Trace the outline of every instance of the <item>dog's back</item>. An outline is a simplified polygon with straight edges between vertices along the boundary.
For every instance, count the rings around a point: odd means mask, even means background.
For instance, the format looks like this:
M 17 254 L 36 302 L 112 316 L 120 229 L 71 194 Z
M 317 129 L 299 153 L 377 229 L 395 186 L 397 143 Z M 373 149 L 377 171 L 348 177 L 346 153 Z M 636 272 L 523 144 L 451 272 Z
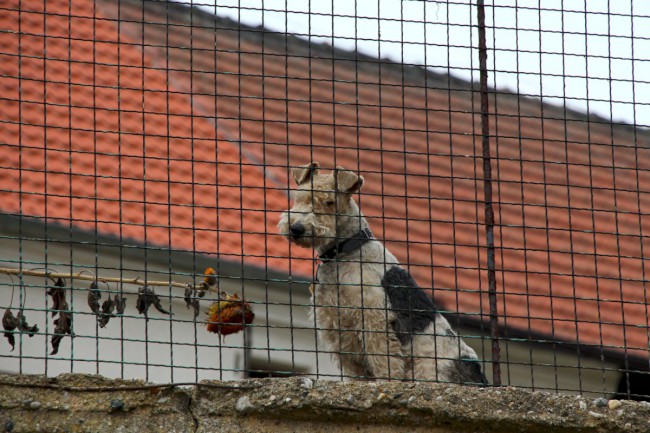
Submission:
M 393 329 L 402 344 L 405 356 L 410 360 L 406 364 L 406 376 L 414 379 L 426 379 L 485 385 L 488 381 L 482 371 L 475 352 L 455 333 L 448 322 L 440 312 L 431 297 L 420 288 L 410 274 L 397 264 L 387 270 L 381 282 L 389 302 L 389 307 L 395 314 L 396 319 L 392 324 Z

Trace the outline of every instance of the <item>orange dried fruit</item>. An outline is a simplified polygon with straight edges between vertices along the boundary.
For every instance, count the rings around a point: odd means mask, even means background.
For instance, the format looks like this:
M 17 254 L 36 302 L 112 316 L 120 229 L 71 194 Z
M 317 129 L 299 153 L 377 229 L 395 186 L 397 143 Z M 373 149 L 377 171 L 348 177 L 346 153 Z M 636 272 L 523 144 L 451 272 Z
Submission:
M 211 304 L 207 313 L 209 317 L 207 325 L 207 331 L 221 335 L 228 335 L 239 332 L 247 325 L 253 322 L 254 318 L 254 314 L 251 309 L 249 304 L 243 300 L 240 300 L 236 294 L 232 296 L 226 295 L 226 298 L 220 301 L 214 302 Z
M 213 268 L 209 267 L 205 269 L 204 274 L 204 284 L 210 287 L 216 286 L 217 282 L 217 277 L 216 272 Z

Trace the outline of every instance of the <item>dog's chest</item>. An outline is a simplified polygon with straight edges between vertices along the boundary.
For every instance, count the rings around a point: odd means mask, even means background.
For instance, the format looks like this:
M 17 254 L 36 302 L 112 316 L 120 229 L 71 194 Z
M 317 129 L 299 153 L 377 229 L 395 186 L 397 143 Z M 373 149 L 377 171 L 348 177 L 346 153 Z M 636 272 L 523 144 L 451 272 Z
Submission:
M 317 274 L 317 282 L 314 293 L 314 306 L 319 307 L 354 307 L 361 308 L 365 306 L 375 306 L 385 299 L 384 292 L 380 284 L 381 280 L 381 271 L 370 264 L 349 261 L 351 262 L 327 262 L 320 265 Z
M 317 276 L 317 280 L 321 283 L 326 285 L 331 284 L 353 284 L 360 285 L 364 279 L 364 276 L 371 276 L 367 273 L 370 272 L 367 265 L 358 261 L 354 261 L 350 260 L 345 262 L 333 261 L 322 262 L 318 267 Z

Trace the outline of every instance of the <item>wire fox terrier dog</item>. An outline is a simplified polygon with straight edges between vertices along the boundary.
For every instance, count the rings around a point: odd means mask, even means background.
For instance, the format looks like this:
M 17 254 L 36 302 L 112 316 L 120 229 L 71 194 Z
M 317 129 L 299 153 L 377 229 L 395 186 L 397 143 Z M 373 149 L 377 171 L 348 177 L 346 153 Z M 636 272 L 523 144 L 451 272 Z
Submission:
M 327 175 L 319 175 L 319 163 L 313 162 L 305 166 L 295 168 L 291 171 L 299 189 L 295 192 L 293 208 L 283 213 L 278 225 L 283 236 L 298 246 L 315 249 L 321 262 L 312 289 L 312 314 L 315 318 L 320 340 L 333 355 L 345 376 L 358 379 L 435 380 L 461 383 L 488 384 L 487 380 L 480 367 L 476 353 L 453 331 L 449 323 L 438 311 L 432 300 L 416 283 L 409 273 L 401 267 L 395 257 L 371 232 L 353 197 L 363 185 L 363 177 L 339 167 Z

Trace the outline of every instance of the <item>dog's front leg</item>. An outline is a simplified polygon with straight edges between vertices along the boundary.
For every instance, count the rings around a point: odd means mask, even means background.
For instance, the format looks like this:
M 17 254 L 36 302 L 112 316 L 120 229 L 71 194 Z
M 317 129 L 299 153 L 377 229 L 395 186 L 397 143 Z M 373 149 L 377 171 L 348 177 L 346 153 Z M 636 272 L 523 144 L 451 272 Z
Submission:
M 339 307 L 314 307 L 313 312 L 316 318 L 319 340 L 325 347 L 341 370 L 343 375 L 353 380 L 364 379 L 369 379 L 369 374 L 363 365 L 364 357 L 364 353 L 358 339 L 359 329 L 349 327 L 350 322 L 342 312 L 348 311 Z
M 364 354 L 360 345 L 358 345 L 357 335 L 358 331 L 354 330 L 339 331 L 339 334 L 349 334 L 347 335 L 342 335 L 338 342 L 339 352 L 338 356 L 340 367 L 344 376 L 352 380 L 364 380 L 373 379 L 372 375 L 364 365 Z
M 389 325 L 390 320 L 387 320 L 385 309 L 364 309 L 362 314 L 364 325 L 360 338 L 364 349 L 366 366 L 372 376 L 378 380 L 402 380 L 405 376 L 405 362 L 402 350 L 402 346 L 396 335 Z

